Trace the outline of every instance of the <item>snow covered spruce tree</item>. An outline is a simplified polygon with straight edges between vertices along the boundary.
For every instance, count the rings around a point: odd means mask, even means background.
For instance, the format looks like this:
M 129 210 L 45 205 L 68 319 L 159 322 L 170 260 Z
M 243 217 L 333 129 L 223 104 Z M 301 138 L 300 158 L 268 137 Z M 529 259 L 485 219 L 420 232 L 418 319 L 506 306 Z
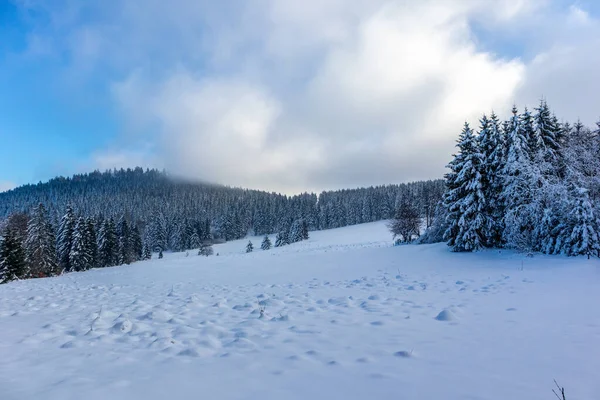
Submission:
M 83 217 L 79 217 L 76 222 L 73 232 L 71 248 L 69 259 L 72 271 L 84 271 L 91 268 L 92 259 L 91 250 L 88 246 L 89 243 L 86 238 L 87 234 L 87 228 L 85 220 Z
M 288 235 L 289 243 L 295 243 L 303 240 L 302 221 L 300 220 L 295 220 L 290 227 Z
M 65 213 L 60 222 L 56 239 L 57 256 L 59 265 L 62 271 L 69 272 L 72 270 L 72 266 L 70 256 L 76 219 L 72 206 L 68 203 Z
M 203 242 L 199 249 L 198 255 L 205 256 L 207 257 L 214 254 L 212 253 L 214 253 L 212 245 L 208 242 Z
M 49 222 L 46 210 L 43 204 L 39 204 L 33 212 L 29 220 L 27 232 L 27 237 L 25 242 L 26 258 L 30 273 L 32 277 L 36 277 L 53 276 L 59 273 L 56 257 L 55 239 L 53 229 Z
M 29 278 L 29 273 L 26 262 L 26 257 L 22 239 L 15 228 L 10 227 L 4 231 L 3 236 L 0 240 L 0 283 L 6 283 L 15 280 Z
M 449 165 L 451 172 L 446 175 L 448 182 L 448 190 L 444 197 L 444 203 L 448 211 L 448 218 L 449 227 L 444 235 L 453 251 L 477 251 L 486 245 L 486 219 L 484 214 L 485 206 L 485 199 L 482 191 L 484 167 L 483 162 L 483 156 L 480 151 L 478 141 L 469 126 L 466 122 L 457 144 L 459 151 L 455 158 Z
M 531 134 L 530 127 L 523 128 L 522 119 L 518 114 L 517 107 L 513 107 L 512 116 L 508 125 L 510 132 L 508 138 L 507 157 L 503 172 L 504 188 L 501 198 L 505 206 L 503 240 L 508 247 L 532 252 L 536 244 L 534 232 L 537 217 L 541 214 L 535 202 L 539 175 L 533 161 L 528 138 L 526 134 Z M 524 119 L 528 126 L 529 120 L 526 114 Z
M 279 232 L 276 236 L 275 245 L 275 247 L 279 247 L 290 244 L 289 235 L 288 230 L 284 230 Z
M 251 253 L 253 251 L 254 247 L 251 241 L 249 241 L 246 247 L 246 253 Z
M 132 255 L 131 242 L 130 229 L 129 225 L 124 215 L 122 215 L 120 219 L 117 227 L 118 243 L 118 265 L 130 264 L 132 261 Z
M 157 211 L 153 216 L 149 229 L 150 240 L 152 244 L 152 249 L 159 253 L 159 258 L 162 258 L 163 251 L 167 250 L 167 231 L 166 222 L 163 214 Z
M 304 219 L 302 219 L 301 224 L 301 234 L 302 240 L 308 240 L 309 238 L 309 229 L 308 222 Z
M 536 113 L 534 116 L 534 125 L 536 134 L 537 144 L 536 148 L 537 152 L 536 157 L 538 162 L 543 161 L 547 167 L 542 170 L 547 175 L 552 175 L 558 177 L 564 174 L 563 154 L 561 145 L 563 140 L 562 130 L 555 118 L 551 113 L 549 108 L 545 100 L 541 100 L 539 107 L 535 108 Z
M 109 218 L 103 222 L 98 235 L 98 263 L 99 267 L 111 267 L 117 265 L 118 259 L 117 255 L 118 249 L 118 240 L 116 230 L 113 219 Z
M 89 255 L 89 264 L 88 268 L 97 268 L 99 265 L 97 234 L 96 230 L 95 221 L 91 218 L 86 218 L 85 221 L 85 236 L 84 238 L 85 246 Z
M 142 249 L 142 260 L 150 260 L 152 257 L 152 253 L 147 241 L 144 241 Z
M 197 232 L 195 231 L 194 231 L 191 236 L 190 239 L 190 247 L 193 249 L 199 249 L 201 245 L 201 241 L 199 236 Z
M 568 217 L 568 222 L 561 232 L 559 241 L 564 253 L 571 256 L 580 255 L 586 255 L 589 259 L 591 255 L 596 255 L 600 256 L 600 242 L 598 234 L 598 222 L 595 217 L 592 205 L 589 198 L 589 192 L 586 188 L 577 187 L 573 185 L 570 206 L 571 211 Z
M 261 244 L 261 249 L 264 250 L 268 250 L 270 249 L 272 245 L 268 235 L 265 235 L 265 236 Z
M 483 175 L 482 190 L 485 201 L 485 206 L 484 210 L 486 227 L 486 246 L 491 247 L 498 247 L 502 245 L 502 233 L 504 229 L 503 225 L 504 203 L 502 198 L 503 180 L 502 172 L 505 166 L 506 143 L 506 139 L 504 134 L 500 127 L 498 118 L 493 111 L 489 119 L 484 113 L 480 121 L 480 126 L 478 139 L 480 148 L 483 158 Z
M 140 230 L 136 224 L 132 222 L 129 229 L 130 233 L 130 252 L 131 250 L 130 256 L 133 261 L 137 261 L 142 259 L 143 243 Z M 190 248 L 188 244 L 185 248 L 186 249 Z

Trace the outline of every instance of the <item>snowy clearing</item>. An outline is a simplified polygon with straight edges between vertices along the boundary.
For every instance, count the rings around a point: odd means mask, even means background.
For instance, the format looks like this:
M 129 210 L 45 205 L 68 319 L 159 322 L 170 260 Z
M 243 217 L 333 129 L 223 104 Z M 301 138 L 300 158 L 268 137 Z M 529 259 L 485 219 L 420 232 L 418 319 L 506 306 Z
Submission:
M 46 399 L 304 399 L 552 399 L 553 378 L 566 388 L 567 399 L 600 399 L 600 262 L 596 259 L 537 256 L 530 258 L 510 252 L 487 251 L 474 254 L 451 254 L 444 245 L 394 246 L 383 222 L 312 233 L 310 240 L 263 252 L 259 248 L 261 238 L 252 238 L 256 251 L 244 254 L 247 239 L 215 246 L 216 257 L 200 257 L 193 254 L 166 254 L 164 259 L 44 279 L 15 282 L 0 286 L 0 400 Z

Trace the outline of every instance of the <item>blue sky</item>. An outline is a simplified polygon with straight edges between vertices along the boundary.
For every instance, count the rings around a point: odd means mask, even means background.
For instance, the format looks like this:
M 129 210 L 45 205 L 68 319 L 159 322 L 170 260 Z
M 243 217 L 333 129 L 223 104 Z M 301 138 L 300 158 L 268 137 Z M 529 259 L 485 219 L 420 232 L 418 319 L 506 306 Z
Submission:
M 397 182 L 441 176 L 456 134 L 465 118 L 475 123 L 480 114 L 494 109 L 502 114 L 514 103 L 532 106 L 544 95 L 560 117 L 592 124 L 600 115 L 594 98 L 600 89 L 595 70 L 600 63 L 599 5 L 595 1 L 503 0 L 466 0 L 409 2 L 372 0 L 258 1 L 225 0 L 220 2 L 177 0 L 170 3 L 148 0 L 143 7 L 115 0 L 56 1 L 11 0 L 0 3 L 0 190 L 53 177 L 97 169 L 134 166 L 163 167 L 183 176 L 235 185 L 288 192 Z

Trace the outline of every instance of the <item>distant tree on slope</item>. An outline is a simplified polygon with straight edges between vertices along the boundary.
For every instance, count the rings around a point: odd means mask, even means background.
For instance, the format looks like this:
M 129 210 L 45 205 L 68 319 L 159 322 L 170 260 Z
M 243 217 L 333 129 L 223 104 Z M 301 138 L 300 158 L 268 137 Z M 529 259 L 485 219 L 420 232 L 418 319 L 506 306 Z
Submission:
M 421 220 L 418 210 L 407 198 L 403 198 L 400 202 L 394 218 L 389 224 L 388 227 L 393 234 L 394 240 L 397 236 L 402 243 L 409 243 L 419 237 Z
M 270 249 L 272 245 L 268 235 L 265 235 L 265 236 L 261 244 L 261 249 L 264 250 L 268 250 Z
M 209 243 L 205 242 L 200 246 L 198 254 L 204 256 L 208 257 L 214 253 L 212 245 Z

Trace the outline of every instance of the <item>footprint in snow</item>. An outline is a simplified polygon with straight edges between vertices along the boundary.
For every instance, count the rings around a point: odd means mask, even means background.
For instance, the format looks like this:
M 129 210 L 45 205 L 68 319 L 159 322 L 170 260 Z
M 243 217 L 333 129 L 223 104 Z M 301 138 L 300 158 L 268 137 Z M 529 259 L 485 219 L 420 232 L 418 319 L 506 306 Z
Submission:
M 404 351 L 399 351 L 394 353 L 394 356 L 401 358 L 411 358 L 413 357 L 413 353 L 411 350 L 410 352 L 408 351 L 402 350 Z

